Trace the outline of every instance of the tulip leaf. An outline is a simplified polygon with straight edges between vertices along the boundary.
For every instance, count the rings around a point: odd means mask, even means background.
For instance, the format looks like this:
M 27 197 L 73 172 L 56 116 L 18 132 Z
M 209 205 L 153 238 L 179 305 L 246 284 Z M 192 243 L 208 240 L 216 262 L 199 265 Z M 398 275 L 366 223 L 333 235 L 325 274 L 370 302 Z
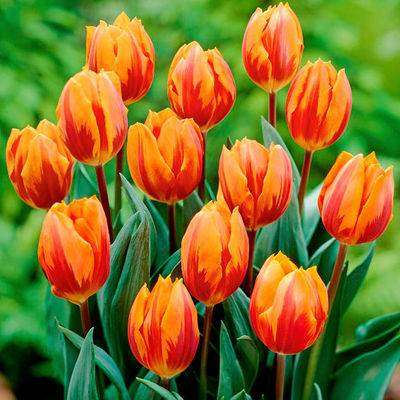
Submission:
M 306 243 L 309 244 L 316 229 L 320 220 L 320 213 L 318 207 L 318 197 L 323 183 L 314 188 L 310 193 L 305 196 L 303 207 L 303 216 L 302 214 L 303 229 Z
M 99 196 L 97 184 L 93 181 L 85 167 L 86 166 L 76 160 L 73 167 L 73 184 L 70 193 L 68 197 L 68 202 L 72 201 L 73 199 L 77 199 L 85 197 L 90 197 L 93 195 Z
M 396 337 L 383 346 L 373 351 L 364 354 L 353 360 L 342 368 L 334 375 L 332 388 L 330 392 L 330 399 L 334 400 L 351 399 L 379 400 L 384 398 L 384 396 L 395 368 L 399 361 L 400 357 L 400 337 Z
M 97 400 L 99 399 L 97 391 L 95 372 L 94 354 L 93 335 L 93 327 L 88 333 L 84 340 L 72 374 L 68 389 L 67 400 L 75 400 L 83 398 L 89 400 Z
M 336 260 L 340 244 L 335 238 L 331 238 L 317 249 L 311 258 L 309 264 L 309 266 L 317 265 L 317 269 L 320 276 L 324 283 L 328 284 L 330 280 Z
M 147 386 L 139 382 L 138 378 L 144 379 L 144 380 L 153 382 L 157 384 L 161 382 L 161 378 L 153 372 L 148 370 L 143 367 L 138 373 L 136 377 L 132 383 L 129 388 L 129 393 L 132 399 L 133 400 L 153 400 L 157 397 L 157 400 L 161 399 L 161 397 L 157 395 L 154 391 Z
M 181 261 L 181 249 L 178 249 L 178 250 L 165 260 L 165 262 L 152 272 L 151 279 L 151 286 L 153 286 L 156 282 L 158 278 L 158 277 L 160 273 L 164 278 L 173 273 L 174 270 L 180 265 Z
M 206 194 L 207 192 L 211 201 L 216 201 L 216 195 L 215 195 L 211 186 L 208 180 L 206 179 L 205 178 L 205 182 Z
M 317 400 L 323 400 L 323 398 L 321 390 L 318 384 L 314 382 L 313 387 L 313 391 L 314 399 Z
M 183 200 L 183 229 L 182 233 L 184 234 L 188 225 L 192 219 L 195 214 L 199 211 L 200 211 L 203 206 L 204 205 L 199 196 L 197 192 L 198 191 L 194 191 L 190 196 Z
M 160 395 L 163 399 L 168 400 L 184 400 L 179 394 L 175 392 L 171 392 L 156 383 L 149 380 L 138 378 L 136 378 L 138 381 L 152 390 L 156 393 Z
M 218 393 L 217 398 L 220 399 L 222 398 L 229 399 L 235 394 L 245 389 L 245 383 L 242 371 L 227 330 L 223 322 L 221 320 L 220 341 L 220 367 L 219 372 Z
M 245 382 L 247 392 L 250 391 L 253 386 L 255 380 L 257 376 L 259 364 L 259 356 L 257 347 L 254 341 L 248 336 L 242 336 L 237 339 L 235 347 L 235 352 L 241 368 Z
M 363 324 L 358 326 L 355 332 L 355 341 L 358 342 L 369 339 L 381 334 L 381 333 L 392 329 L 392 328 L 400 323 L 400 313 L 392 314 L 375 318 L 372 319 Z
M 233 396 L 232 396 L 230 400 L 250 400 L 253 398 L 250 395 L 245 392 L 245 390 L 242 390 L 242 391 Z
M 94 344 L 94 359 L 96 364 L 99 368 L 103 370 L 106 375 L 112 383 L 118 390 L 123 400 L 129 400 L 129 394 L 124 382 L 123 378 L 117 366 L 112 358 L 102 349 Z M 58 324 L 58 328 L 62 333 L 66 339 L 75 346 L 78 350 L 82 348 L 84 341 L 82 337 L 70 330 Z
M 348 308 L 355 297 L 357 293 L 365 279 L 371 262 L 373 257 L 375 246 L 375 242 L 373 242 L 367 255 L 363 261 L 349 274 L 346 280 L 344 291 L 344 295 L 342 305 L 342 316 Z

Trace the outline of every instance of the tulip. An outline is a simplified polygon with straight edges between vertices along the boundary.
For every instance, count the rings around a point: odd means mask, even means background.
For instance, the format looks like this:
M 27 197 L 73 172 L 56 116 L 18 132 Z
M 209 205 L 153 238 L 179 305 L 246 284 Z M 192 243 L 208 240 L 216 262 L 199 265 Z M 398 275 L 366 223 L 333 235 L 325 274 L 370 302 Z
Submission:
M 7 166 L 10 179 L 19 197 L 26 203 L 32 207 L 46 209 L 65 198 L 69 193 L 72 181 L 72 168 L 74 159 L 62 141 L 57 126 L 46 120 L 41 120 L 36 129 L 28 126 L 21 130 L 13 128 L 7 144 L 6 152 Z
M 143 366 L 161 377 L 164 382 L 168 380 L 186 369 L 192 361 L 197 350 L 199 339 L 199 334 L 196 309 L 190 296 L 181 279 L 172 282 L 170 276 L 165 279 L 160 275 L 156 284 L 150 292 L 145 283 L 134 300 L 129 316 L 128 325 L 128 338 L 133 355 Z
M 259 86 L 269 93 L 274 93 L 288 84 L 293 78 L 298 70 L 300 63 L 304 46 L 301 27 L 296 16 L 287 3 L 284 5 L 281 3 L 277 6 L 270 7 L 264 12 L 259 8 L 254 12 L 247 26 L 243 39 L 242 52 L 243 62 L 246 70 L 250 78 Z
M 307 269 L 299 268 L 285 255 L 280 252 L 276 255 L 271 255 L 264 264 L 256 280 L 250 303 L 249 313 L 252 326 L 259 339 L 273 352 L 287 355 L 300 353 L 314 343 L 322 332 L 328 309 L 328 300 L 326 287 L 317 272 L 316 266 Z
M 89 69 L 99 73 L 101 70 L 110 71 L 114 71 L 120 79 L 121 83 L 121 94 L 125 104 L 128 105 L 141 99 L 148 91 L 151 85 L 154 74 L 155 57 L 153 45 L 142 24 L 136 17 L 131 20 L 125 13 L 121 13 L 115 20 L 113 25 L 108 25 L 102 20 L 97 27 L 91 26 L 87 26 L 86 53 L 86 62 Z
M 182 273 L 184 281 L 190 293 L 207 306 L 211 306 L 223 301 L 236 291 L 244 279 L 247 269 L 249 245 L 246 230 L 237 207 L 232 213 L 228 210 L 221 208 L 217 202 L 210 202 L 195 215 L 191 221 L 182 240 Z
M 342 152 L 337 159 L 324 181 L 318 200 L 318 205 L 323 223 L 327 231 L 341 243 L 349 245 L 364 243 L 374 241 L 383 234 L 392 218 L 394 187 L 392 166 L 384 170 L 380 165 L 374 152 L 364 158 L 362 154 L 354 156 L 346 152 Z
M 57 115 L 65 144 L 76 159 L 82 163 L 95 166 L 103 165 L 112 159 L 122 147 L 126 137 L 127 127 L 127 113 L 119 93 L 114 85 L 118 85 L 118 77 L 113 73 L 107 73 L 103 72 L 98 74 L 92 71 L 84 70 L 73 76 L 66 84 L 62 92 L 57 108 Z
M 110 268 L 110 240 L 107 230 L 107 221 L 101 204 L 95 196 L 73 201 L 69 204 L 63 202 L 54 204 L 48 212 L 44 220 L 40 237 L 38 252 L 39 261 L 43 271 L 50 283 L 53 294 L 79 305 L 85 303 L 87 299 L 98 291 L 104 284 L 109 276 Z

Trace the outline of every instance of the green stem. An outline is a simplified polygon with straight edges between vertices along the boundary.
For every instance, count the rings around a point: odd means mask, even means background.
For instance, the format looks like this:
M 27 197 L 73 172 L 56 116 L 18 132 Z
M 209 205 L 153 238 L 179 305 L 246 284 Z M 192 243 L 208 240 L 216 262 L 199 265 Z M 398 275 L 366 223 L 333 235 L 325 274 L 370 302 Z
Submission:
M 283 400 L 284 388 L 285 367 L 286 357 L 284 354 L 279 354 L 278 352 L 277 357 L 277 362 L 276 383 L 276 400 Z
M 203 203 L 204 203 L 205 199 L 205 184 L 206 164 L 206 147 L 207 131 L 202 131 L 203 141 L 203 151 L 204 149 L 203 156 L 203 166 L 201 179 L 198 188 L 198 192 L 199 196 Z
M 314 152 L 306 150 L 303 164 L 302 168 L 301 179 L 299 187 L 298 195 L 298 199 L 300 215 L 302 215 L 302 214 L 304 199 L 306 191 L 309 174 L 311 166 L 311 162 L 313 153 Z
M 254 254 L 255 242 L 257 231 L 255 230 L 250 230 L 249 232 L 248 230 L 249 246 L 249 257 L 247 270 L 246 275 L 243 286 L 244 292 L 248 295 L 246 296 L 250 297 L 252 292 L 253 286 L 253 272 Z
M 98 185 L 99 188 L 100 198 L 106 217 L 111 243 L 113 240 L 113 229 L 109 201 L 106 184 L 104 170 L 104 165 L 99 165 L 95 167 L 95 168 Z
M 275 128 L 276 126 L 276 92 L 274 92 L 269 94 L 269 121 L 271 125 Z
M 120 173 L 124 172 L 123 171 L 124 153 L 124 146 L 125 148 L 124 144 L 117 154 L 116 158 L 115 181 L 114 195 L 115 199 L 114 208 L 114 219 L 116 219 L 121 209 L 121 191 L 122 183 Z
M 176 223 L 175 203 L 171 204 L 168 204 L 168 213 L 169 233 L 170 253 L 171 254 L 172 254 L 177 250 Z
M 84 303 L 80 304 L 80 313 L 82 325 L 82 329 L 85 338 L 91 327 L 90 312 L 89 313 L 88 298 Z
M 200 375 L 199 396 L 199 400 L 207 400 L 207 366 L 209 343 L 210 339 L 211 327 L 212 315 L 214 306 L 206 306 L 205 314 L 204 318 L 203 337 L 202 343 L 201 358 Z
M 327 320 L 320 336 L 314 345 L 312 346 L 308 362 L 305 380 L 302 400 L 309 400 L 311 393 L 321 351 L 323 343 L 328 320 Z M 328 288 L 328 317 L 329 319 L 330 312 L 334 303 L 338 286 L 341 278 L 344 263 L 348 247 L 347 245 L 341 243 Z

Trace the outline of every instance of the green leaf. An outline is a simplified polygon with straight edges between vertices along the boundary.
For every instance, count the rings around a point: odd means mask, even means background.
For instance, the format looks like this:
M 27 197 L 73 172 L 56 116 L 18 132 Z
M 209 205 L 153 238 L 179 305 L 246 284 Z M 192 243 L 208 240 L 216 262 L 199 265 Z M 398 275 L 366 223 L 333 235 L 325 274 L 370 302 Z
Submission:
M 159 385 L 151 381 L 139 378 L 136 378 L 137 380 L 151 389 L 158 394 L 164 399 L 169 400 L 183 400 L 181 396 L 180 395 L 174 392 L 171 393 L 171 392 Z
M 206 178 L 205 182 L 206 194 L 207 192 L 211 201 L 216 201 L 216 197 L 208 180 Z
M 373 257 L 375 246 L 375 242 L 373 242 L 367 255 L 360 265 L 357 266 L 348 276 L 345 284 L 343 301 L 342 304 L 342 315 L 346 311 L 355 297 L 365 279 L 371 262 Z
M 217 398 L 220 399 L 222 398 L 229 399 L 235 394 L 245 389 L 244 377 L 227 330 L 223 322 L 221 320 L 220 341 L 220 365 L 219 372 L 218 393 Z
M 235 352 L 237 356 L 238 361 L 242 371 L 247 391 L 250 391 L 253 386 L 255 380 L 257 376 L 259 364 L 259 356 L 257 347 L 254 341 L 248 336 L 242 336 L 237 339 L 235 347 Z
M 72 199 L 77 199 L 85 197 L 90 197 L 93 195 L 99 196 L 97 184 L 93 181 L 86 170 L 86 166 L 76 160 L 73 167 L 73 183 L 72 188 L 68 197 L 68 202 L 72 201 Z
M 99 368 L 103 370 L 112 383 L 119 391 L 123 400 L 129 400 L 129 394 L 124 382 L 123 378 L 117 366 L 112 358 L 102 349 L 94 344 L 94 359 L 96 364 Z M 73 344 L 77 349 L 81 349 L 85 340 L 82 337 L 70 330 L 62 326 L 58 325 L 58 328 L 69 342 Z
M 305 196 L 303 207 L 303 216 L 302 214 L 303 229 L 306 243 L 309 244 L 316 229 L 320 220 L 320 213 L 318 207 L 318 197 L 323 183 L 314 188 L 310 193 Z
M 321 390 L 318 384 L 314 382 L 313 385 L 313 391 L 314 399 L 317 400 L 323 400 L 323 398 Z
M 355 338 L 356 342 L 358 342 L 375 337 L 376 336 L 391 329 L 396 326 L 400 323 L 400 313 L 394 313 L 394 314 L 378 317 L 370 320 L 362 325 L 358 326 L 355 332 Z
M 340 244 L 336 239 L 332 238 L 326 242 L 321 245 L 315 252 L 311 258 L 309 264 L 309 266 L 317 265 L 317 269 L 320 276 L 326 285 L 327 285 L 331 277 L 336 260 Z
M 194 191 L 190 196 L 183 200 L 183 234 L 184 234 L 188 225 L 192 219 L 193 217 L 203 206 L 204 205 L 199 196 L 197 192 L 198 191 Z
M 245 390 L 242 390 L 242 391 L 238 393 L 232 397 L 231 396 L 231 400 L 250 400 L 252 399 L 250 395 L 245 392 Z
M 168 258 L 166 260 L 162 265 L 153 271 L 151 278 L 151 285 L 155 284 L 160 274 L 164 277 L 169 276 L 167 275 L 172 274 L 175 269 L 180 265 L 181 261 L 181 249 L 179 249 Z
M 153 382 L 158 384 L 162 380 L 159 376 L 143 367 L 139 372 L 135 380 L 134 380 L 129 388 L 129 392 L 132 400 L 148 400 L 161 399 L 161 397 L 157 395 L 154 391 L 147 386 L 139 382 L 138 378 L 144 379 L 144 380 Z
M 400 337 L 396 337 L 382 347 L 374 351 L 366 353 L 347 364 L 334 375 L 330 399 L 334 400 L 351 399 L 378 400 L 383 399 L 394 370 L 400 359 Z
M 88 333 L 84 340 L 70 380 L 67 398 L 69 400 L 80 400 L 78 399 L 96 400 L 99 398 L 97 392 L 95 373 L 95 371 L 93 337 L 93 327 Z

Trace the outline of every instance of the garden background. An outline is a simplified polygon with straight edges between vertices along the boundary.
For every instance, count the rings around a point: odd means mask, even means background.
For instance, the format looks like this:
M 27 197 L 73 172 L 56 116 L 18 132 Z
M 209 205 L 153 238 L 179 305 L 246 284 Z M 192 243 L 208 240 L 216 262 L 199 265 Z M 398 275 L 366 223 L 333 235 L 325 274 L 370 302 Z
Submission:
M 217 169 L 221 148 L 228 136 L 233 140 L 244 136 L 262 141 L 260 114 L 267 115 L 267 94 L 250 81 L 243 67 L 241 53 L 242 38 L 249 18 L 256 7 L 266 8 L 269 3 L 256 0 L 133 0 L 129 1 L 25 0 L 0 0 L 0 180 L 0 374 L 5 375 L 19 399 L 39 393 L 42 399 L 61 398 L 63 389 L 54 378 L 46 340 L 45 297 L 48 284 L 40 269 L 37 257 L 37 242 L 45 211 L 29 209 L 15 194 L 6 172 L 5 149 L 8 136 L 13 127 L 35 126 L 44 117 L 56 123 L 55 110 L 60 92 L 68 78 L 80 70 L 85 61 L 85 25 L 98 25 L 100 18 L 111 23 L 121 11 L 141 19 L 154 44 L 156 57 L 155 77 L 150 91 L 141 101 L 129 107 L 128 122 L 144 121 L 150 108 L 156 112 L 168 106 L 166 86 L 169 65 L 177 49 L 184 43 L 196 40 L 206 49 L 217 46 L 230 66 L 237 86 L 237 101 L 228 117 L 210 132 L 207 151 L 207 176 L 215 190 L 217 183 Z M 341 329 L 340 346 L 350 342 L 355 326 L 371 318 L 400 310 L 399 276 L 400 244 L 399 215 L 400 147 L 400 2 L 396 0 L 338 0 L 334 1 L 312 0 L 292 0 L 290 4 L 302 24 L 305 47 L 301 65 L 317 59 L 330 60 L 337 69 L 345 68 L 353 91 L 353 108 L 349 124 L 342 138 L 328 149 L 317 152 L 314 156 L 309 188 L 315 187 L 324 177 L 340 151 L 344 149 L 354 154 L 375 151 L 383 167 L 394 165 L 396 192 L 393 221 L 376 246 L 376 253 L 366 281 L 344 319 Z M 288 87 L 278 93 L 277 129 L 282 134 L 300 169 L 304 151 L 290 138 L 284 115 L 284 106 Z M 366 252 L 365 245 L 350 249 L 353 268 Z M 113 160 L 106 167 L 106 173 L 112 181 L 115 164 Z

